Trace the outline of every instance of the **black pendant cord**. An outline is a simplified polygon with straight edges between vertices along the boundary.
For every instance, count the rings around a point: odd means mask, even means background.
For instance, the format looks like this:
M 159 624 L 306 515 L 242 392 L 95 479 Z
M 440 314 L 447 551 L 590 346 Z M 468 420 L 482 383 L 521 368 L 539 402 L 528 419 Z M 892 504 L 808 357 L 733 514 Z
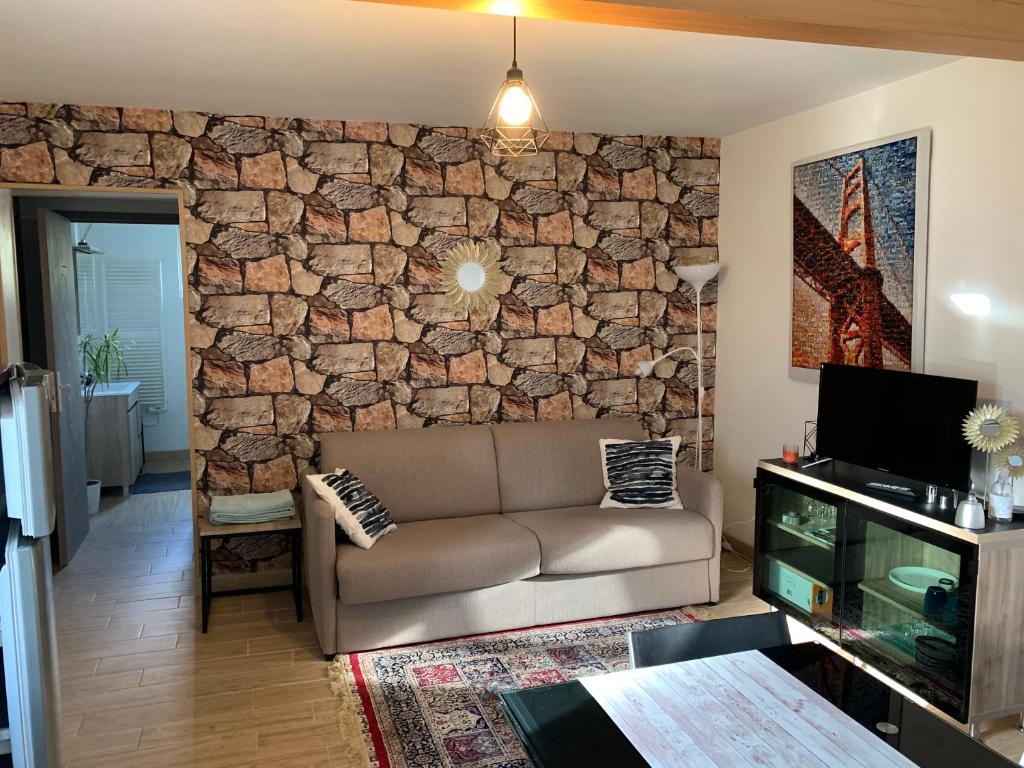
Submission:
M 513 59 L 512 66 L 513 68 L 517 67 L 517 17 L 513 16 Z

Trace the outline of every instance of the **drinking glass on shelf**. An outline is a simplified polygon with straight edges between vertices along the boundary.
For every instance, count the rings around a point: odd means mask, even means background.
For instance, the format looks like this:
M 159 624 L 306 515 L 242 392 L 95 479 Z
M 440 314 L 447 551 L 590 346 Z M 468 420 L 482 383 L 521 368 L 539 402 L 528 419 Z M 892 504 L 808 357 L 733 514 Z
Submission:
M 833 507 L 825 502 L 809 498 L 807 506 L 807 512 L 810 519 L 815 522 L 820 523 L 826 522 L 831 520 L 832 516 Z
M 799 445 L 787 443 L 783 445 L 783 461 L 788 464 L 797 464 L 799 459 Z

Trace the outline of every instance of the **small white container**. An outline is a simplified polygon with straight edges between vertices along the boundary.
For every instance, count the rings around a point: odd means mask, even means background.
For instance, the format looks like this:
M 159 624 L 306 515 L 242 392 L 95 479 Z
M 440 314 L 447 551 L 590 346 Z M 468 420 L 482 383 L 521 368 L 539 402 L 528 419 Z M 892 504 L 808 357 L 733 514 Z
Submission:
M 1008 495 L 998 494 L 992 493 L 989 497 L 989 516 L 996 520 L 1004 522 L 1010 522 L 1013 518 L 1013 497 Z
M 1002 522 L 1010 522 L 1013 518 L 1014 499 L 1013 494 L 1013 486 L 1006 472 L 1000 472 L 989 490 L 987 501 L 988 513 L 989 517 Z

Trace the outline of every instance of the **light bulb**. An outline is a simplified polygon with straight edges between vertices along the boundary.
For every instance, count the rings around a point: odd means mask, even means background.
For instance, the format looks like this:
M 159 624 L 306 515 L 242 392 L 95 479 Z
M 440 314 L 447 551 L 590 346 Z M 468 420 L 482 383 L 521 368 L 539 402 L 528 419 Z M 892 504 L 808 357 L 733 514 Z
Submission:
M 499 107 L 499 115 L 502 121 L 511 125 L 523 125 L 529 121 L 532 111 L 532 103 L 522 86 L 512 85 L 505 89 Z

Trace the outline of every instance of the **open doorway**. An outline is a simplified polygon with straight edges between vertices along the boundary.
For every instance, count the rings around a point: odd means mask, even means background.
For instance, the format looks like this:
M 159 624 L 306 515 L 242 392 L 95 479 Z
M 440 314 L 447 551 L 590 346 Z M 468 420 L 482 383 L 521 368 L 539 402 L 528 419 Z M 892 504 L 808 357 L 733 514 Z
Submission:
M 91 521 L 113 516 L 125 517 L 141 507 L 136 495 L 187 492 L 191 486 L 189 467 L 189 402 L 183 302 L 184 294 L 177 196 L 52 192 L 40 190 L 14 191 L 15 239 L 25 361 L 57 372 L 59 406 L 52 419 L 57 520 L 52 544 L 54 564 L 67 567 L 89 532 Z M 147 499 L 150 508 L 159 500 Z

